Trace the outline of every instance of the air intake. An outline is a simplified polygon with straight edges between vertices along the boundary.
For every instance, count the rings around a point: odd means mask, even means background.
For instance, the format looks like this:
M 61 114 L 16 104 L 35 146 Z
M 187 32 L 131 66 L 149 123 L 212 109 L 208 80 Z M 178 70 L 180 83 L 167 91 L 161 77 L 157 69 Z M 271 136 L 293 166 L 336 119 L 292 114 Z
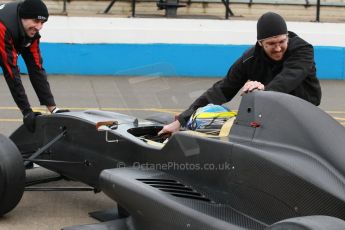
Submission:
M 211 200 L 203 195 L 192 188 L 181 183 L 175 180 L 167 179 L 136 179 L 139 181 L 146 184 L 151 186 L 176 197 L 180 197 L 182 198 L 199 200 L 207 202 L 211 202 Z

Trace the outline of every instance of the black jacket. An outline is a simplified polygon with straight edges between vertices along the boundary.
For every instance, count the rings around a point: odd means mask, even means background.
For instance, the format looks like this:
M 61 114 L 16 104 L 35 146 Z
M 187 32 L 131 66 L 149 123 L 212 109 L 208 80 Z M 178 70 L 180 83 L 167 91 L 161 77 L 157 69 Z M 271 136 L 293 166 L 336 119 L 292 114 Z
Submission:
M 217 104 L 222 104 L 231 100 L 244 85 L 249 80 L 254 81 L 258 81 L 265 85 L 265 90 L 272 91 L 276 91 L 290 94 L 299 97 L 316 105 L 320 105 L 321 95 L 321 88 L 318 80 L 316 76 L 316 69 L 314 59 L 314 53 L 313 46 L 302 39 L 292 32 L 289 32 L 289 42 L 287 50 L 282 61 L 274 61 L 267 57 L 262 47 L 257 44 L 246 51 L 232 66 L 228 72 L 226 77 L 216 83 L 197 99 L 195 100 L 189 108 L 178 116 L 180 123 L 184 126 L 194 111 L 198 108 L 206 105 L 210 103 Z
M 7 83 L 11 92 L 13 98 L 20 109 L 24 112 L 31 108 L 20 78 L 20 71 L 17 63 L 18 55 L 21 54 L 26 64 L 31 82 L 38 97 L 41 105 L 51 106 L 55 106 L 54 98 L 51 92 L 50 88 L 44 68 L 42 66 L 43 63 L 39 47 L 39 42 L 40 36 L 38 32 L 32 39 L 26 36 L 20 19 L 18 15 L 18 9 L 21 3 L 15 2 L 1 5 L 0 8 L 0 63 Z

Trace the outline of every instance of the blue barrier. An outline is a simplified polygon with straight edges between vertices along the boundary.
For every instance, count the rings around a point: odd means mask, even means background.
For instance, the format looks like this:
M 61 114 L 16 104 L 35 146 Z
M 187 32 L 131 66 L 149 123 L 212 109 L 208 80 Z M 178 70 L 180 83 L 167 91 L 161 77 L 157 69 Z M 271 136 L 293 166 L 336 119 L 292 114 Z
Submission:
M 102 75 L 110 75 L 133 76 L 139 75 L 154 76 L 220 77 L 225 76 L 230 66 L 249 46 L 245 45 L 179 44 L 75 44 L 53 43 L 41 43 L 41 49 L 44 60 L 44 66 L 48 74 Z M 317 74 L 320 79 L 345 79 L 345 47 L 315 46 L 315 57 L 317 68 Z M 26 68 L 21 59 L 19 63 L 22 72 L 26 72 Z

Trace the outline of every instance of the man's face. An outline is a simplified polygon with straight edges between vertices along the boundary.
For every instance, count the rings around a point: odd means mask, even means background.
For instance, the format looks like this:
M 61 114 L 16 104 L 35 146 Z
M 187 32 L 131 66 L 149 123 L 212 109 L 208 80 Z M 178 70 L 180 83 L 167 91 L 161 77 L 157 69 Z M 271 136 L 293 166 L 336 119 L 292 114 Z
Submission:
M 285 53 L 288 47 L 288 35 L 284 34 L 285 35 L 280 35 L 273 37 L 265 39 L 259 41 L 259 45 L 262 46 L 267 56 L 273 60 L 278 61 L 282 60 Z
M 33 38 L 35 34 L 41 30 L 45 21 L 37 19 L 21 19 L 24 30 L 28 37 Z

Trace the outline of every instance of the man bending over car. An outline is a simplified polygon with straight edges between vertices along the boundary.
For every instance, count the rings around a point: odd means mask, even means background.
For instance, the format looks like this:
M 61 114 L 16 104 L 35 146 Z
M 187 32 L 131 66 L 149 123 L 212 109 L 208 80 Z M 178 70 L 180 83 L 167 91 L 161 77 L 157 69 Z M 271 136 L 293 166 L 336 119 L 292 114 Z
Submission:
M 43 61 L 41 55 L 39 45 L 40 36 L 39 32 L 42 28 L 44 24 L 48 19 L 48 10 L 45 4 L 40 0 L 26 0 L 23 2 L 13 2 L 0 5 L 0 64 L 5 78 L 14 100 L 24 116 L 24 124 L 30 131 L 34 131 L 35 123 L 35 117 L 40 114 L 32 110 L 30 105 L 21 80 L 19 68 L 17 64 L 18 55 L 22 55 L 28 70 L 30 80 L 41 104 L 46 106 L 51 113 L 66 112 L 66 110 L 59 110 L 56 106 L 47 78 L 46 73 L 42 65 Z
M 256 44 L 243 53 L 243 54 L 232 66 L 229 70 L 225 78 L 217 82 L 210 88 L 192 103 L 190 107 L 179 115 L 176 121 L 164 126 L 159 135 L 178 131 L 182 126 L 185 127 L 192 114 L 199 108 L 211 103 L 213 104 L 220 105 L 229 101 L 241 90 L 243 95 L 254 90 L 258 90 L 275 91 L 290 94 L 301 98 L 317 106 L 320 104 L 321 96 L 321 89 L 320 84 L 316 76 L 316 71 L 313 46 L 302 39 L 294 33 L 287 30 L 286 21 L 279 15 L 273 12 L 269 12 L 262 15 L 257 22 L 257 40 Z

